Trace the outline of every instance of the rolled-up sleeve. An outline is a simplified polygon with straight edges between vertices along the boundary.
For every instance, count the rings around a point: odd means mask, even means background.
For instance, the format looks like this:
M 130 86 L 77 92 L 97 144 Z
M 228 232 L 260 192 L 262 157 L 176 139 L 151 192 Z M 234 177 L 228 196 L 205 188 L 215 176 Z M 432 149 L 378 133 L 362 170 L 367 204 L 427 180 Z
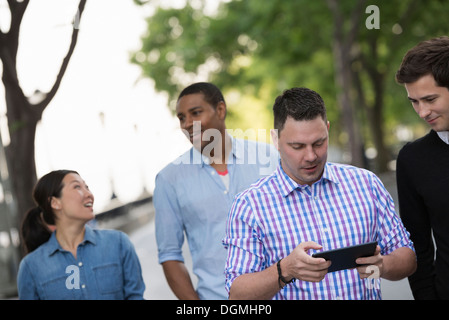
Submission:
M 394 202 L 391 196 L 385 188 L 379 178 L 374 177 L 373 182 L 373 190 L 374 194 L 373 199 L 375 199 L 378 210 L 378 230 L 380 242 L 379 243 L 383 255 L 387 255 L 399 248 L 404 247 L 408 247 L 414 251 L 414 247 L 409 234 L 395 210 Z
M 239 276 L 243 274 L 257 272 L 263 270 L 264 264 L 263 244 L 257 235 L 257 225 L 250 206 L 244 197 L 237 197 L 234 202 L 231 208 L 227 223 L 226 234 L 223 240 L 223 245 L 228 251 L 226 264 L 225 268 L 226 282 L 225 286 L 228 293 L 234 280 Z
M 155 213 L 155 225 L 156 237 L 158 248 L 158 255 L 159 263 L 171 260 L 184 261 L 182 253 L 182 247 L 184 240 L 183 224 L 180 217 L 180 211 L 176 197 L 176 193 L 170 182 L 163 175 L 158 174 L 156 178 L 156 182 L 153 199 L 154 199 Z

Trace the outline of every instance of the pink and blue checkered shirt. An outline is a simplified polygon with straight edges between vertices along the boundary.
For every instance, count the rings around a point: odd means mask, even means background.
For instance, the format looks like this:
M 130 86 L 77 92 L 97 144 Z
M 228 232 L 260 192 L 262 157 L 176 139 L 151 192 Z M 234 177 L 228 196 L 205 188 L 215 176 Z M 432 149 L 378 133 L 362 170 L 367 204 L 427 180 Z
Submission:
M 411 240 L 400 219 L 395 212 L 393 200 L 377 176 L 366 170 L 346 165 L 327 163 L 322 178 L 311 186 L 299 185 L 287 176 L 280 165 L 272 175 L 262 179 L 236 197 L 230 212 L 223 244 L 229 251 L 226 266 L 226 288 L 228 292 L 235 278 L 243 274 L 261 271 L 290 254 L 292 250 L 302 242 L 313 241 L 323 246 L 323 251 L 354 245 L 376 240 L 381 248 L 381 255 L 387 255 L 401 247 L 408 247 L 414 250 Z M 274 299 L 381 299 L 380 279 L 360 279 L 356 269 L 348 269 L 327 274 L 321 282 L 296 281 L 287 285 L 274 296 Z M 310 249 L 309 255 L 315 251 Z

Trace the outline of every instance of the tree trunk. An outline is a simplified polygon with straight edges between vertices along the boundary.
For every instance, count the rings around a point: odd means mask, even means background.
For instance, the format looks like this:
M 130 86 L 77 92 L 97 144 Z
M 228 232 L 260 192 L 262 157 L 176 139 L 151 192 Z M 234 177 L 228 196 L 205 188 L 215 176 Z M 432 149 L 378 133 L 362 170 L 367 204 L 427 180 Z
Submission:
M 376 172 L 382 173 L 388 171 L 388 163 L 390 159 L 387 147 L 385 146 L 384 137 L 383 100 L 383 92 L 384 94 L 383 85 L 384 81 L 382 75 L 378 73 L 376 77 L 372 79 L 375 92 L 374 96 L 375 96 L 373 107 L 369 109 L 368 117 L 372 120 L 369 121 L 372 134 L 373 140 L 374 145 L 377 151 L 376 164 Z
M 36 121 L 29 119 L 31 121 L 23 120 L 26 125 L 14 132 L 11 136 L 11 143 L 5 150 L 7 160 L 10 165 L 10 174 L 12 189 L 17 201 L 18 218 L 18 222 L 21 222 L 26 211 L 35 206 L 32 197 L 33 188 L 36 182 L 36 172 L 34 152 L 35 151 L 34 142 L 36 126 Z
M 356 166 L 365 167 L 364 154 L 364 148 L 361 137 L 357 119 L 355 112 L 353 100 L 350 94 L 352 90 L 352 83 L 351 62 L 352 64 L 351 50 L 356 39 L 362 13 L 361 9 L 365 1 L 363 0 L 359 1 L 353 10 L 350 22 L 350 30 L 344 35 L 344 19 L 337 0 L 328 0 L 328 4 L 334 19 L 334 36 L 333 49 L 335 68 L 335 76 L 337 91 L 337 96 L 339 104 L 342 110 L 343 124 L 347 132 L 351 156 L 351 163 Z
M 3 82 L 5 85 L 5 93 L 8 109 L 8 124 L 10 135 L 10 144 L 5 149 L 6 158 L 8 162 L 10 170 L 11 187 L 16 200 L 18 213 L 18 222 L 20 223 L 25 212 L 29 209 L 34 206 L 32 198 L 32 191 L 36 181 L 36 177 L 35 158 L 34 154 L 35 148 L 34 142 L 37 123 L 41 119 L 42 111 L 36 110 L 33 112 L 25 110 L 31 110 L 31 106 L 21 92 L 20 88 L 13 84 L 9 73 L 4 72 L 3 77 Z
M 37 179 L 35 163 L 35 142 L 36 128 L 44 110 L 54 97 L 59 87 L 77 43 L 80 19 L 85 7 L 87 0 L 80 0 L 78 9 L 74 16 L 74 25 L 69 49 L 62 63 L 53 85 L 48 93 L 43 93 L 44 99 L 33 105 L 24 94 L 20 86 L 17 73 L 16 61 L 19 44 L 19 35 L 22 19 L 30 0 L 16 1 L 10 0 L 8 4 L 11 12 L 11 25 L 8 33 L 3 33 L 0 29 L 0 56 L 3 66 L 2 80 L 5 88 L 5 95 L 10 142 L 5 148 L 6 157 L 10 171 L 10 178 L 13 196 L 17 201 L 17 223 L 20 224 L 26 212 L 35 205 L 32 198 L 32 192 Z
M 353 102 L 349 94 L 352 89 L 351 85 L 352 81 L 352 77 L 348 69 L 350 67 L 350 63 L 347 58 L 346 50 L 342 47 L 340 42 L 336 38 L 334 45 L 334 59 L 336 66 L 336 81 L 338 102 L 342 110 L 342 121 L 348 135 L 348 141 L 351 154 L 351 163 L 356 166 L 363 167 L 365 166 L 363 153 L 364 149 L 361 138 L 360 131 L 353 107 Z

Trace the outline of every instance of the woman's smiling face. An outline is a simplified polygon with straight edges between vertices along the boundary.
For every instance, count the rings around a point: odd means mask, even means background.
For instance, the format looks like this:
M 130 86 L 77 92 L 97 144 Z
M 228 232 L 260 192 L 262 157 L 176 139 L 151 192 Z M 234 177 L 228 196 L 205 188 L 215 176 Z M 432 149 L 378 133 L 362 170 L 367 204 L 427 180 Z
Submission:
M 52 206 L 59 220 L 60 219 L 67 219 L 65 218 L 76 220 L 88 221 L 94 218 L 93 205 L 94 201 L 94 197 L 93 195 L 84 181 L 78 174 L 72 173 L 68 173 L 62 181 L 63 185 L 60 198 L 52 197 Z

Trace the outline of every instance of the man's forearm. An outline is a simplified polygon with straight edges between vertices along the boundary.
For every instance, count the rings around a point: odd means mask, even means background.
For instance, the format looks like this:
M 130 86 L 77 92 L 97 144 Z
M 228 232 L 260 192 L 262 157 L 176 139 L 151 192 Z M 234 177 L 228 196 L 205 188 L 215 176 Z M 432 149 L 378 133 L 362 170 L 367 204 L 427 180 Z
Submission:
M 231 286 L 229 297 L 231 299 L 240 299 L 267 300 L 272 299 L 275 294 L 280 290 L 278 279 L 279 279 L 276 265 L 275 264 L 264 270 L 259 272 L 245 274 L 241 275 L 235 279 Z M 283 282 L 281 285 L 285 285 Z
M 310 281 L 317 282 L 323 280 L 331 263 L 322 258 L 314 258 L 308 255 L 308 250 L 313 249 L 320 249 L 322 246 L 312 241 L 300 243 L 287 257 L 280 260 L 280 274 L 285 281 L 290 282 L 292 278 L 304 281 Z M 286 285 L 280 279 L 277 264 L 276 262 L 268 268 L 262 271 L 254 273 L 241 275 L 235 279 L 231 286 L 230 295 L 230 299 L 272 299 L 275 294 L 280 290 L 280 287 Z
M 407 247 L 403 247 L 397 249 L 388 255 L 383 257 L 383 269 L 382 278 L 393 281 L 402 279 L 411 275 L 415 272 L 416 268 L 416 256 L 412 249 Z
M 199 298 L 194 288 L 188 271 L 183 262 L 174 260 L 172 261 L 167 261 L 162 264 L 166 279 L 171 289 L 179 300 L 198 300 Z

